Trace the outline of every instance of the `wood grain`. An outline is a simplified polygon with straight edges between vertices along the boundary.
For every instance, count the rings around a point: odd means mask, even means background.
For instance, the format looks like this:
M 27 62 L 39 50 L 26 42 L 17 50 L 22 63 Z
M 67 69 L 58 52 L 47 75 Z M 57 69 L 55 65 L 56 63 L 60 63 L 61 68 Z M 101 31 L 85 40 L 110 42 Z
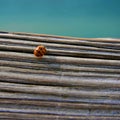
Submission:
M 25 33 L 20 33 L 0 31 L 0 119 L 17 120 L 54 120 L 81 120 L 79 119 L 86 120 L 118 120 L 120 116 L 120 39 L 106 38 L 79 38 L 69 37 L 50 35 L 39 34 Z M 33 54 L 33 50 L 39 45 L 43 45 L 47 48 L 47 53 L 42 59 L 36 58 Z

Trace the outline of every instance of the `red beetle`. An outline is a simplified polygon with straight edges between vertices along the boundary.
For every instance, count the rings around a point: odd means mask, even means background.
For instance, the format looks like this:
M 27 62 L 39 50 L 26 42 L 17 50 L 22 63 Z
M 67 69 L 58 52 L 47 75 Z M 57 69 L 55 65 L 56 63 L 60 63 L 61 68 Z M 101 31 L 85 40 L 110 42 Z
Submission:
M 42 57 L 45 53 L 46 55 L 46 51 L 47 52 L 45 47 L 41 45 L 40 46 L 36 46 L 38 47 L 34 50 L 34 55 L 37 57 Z

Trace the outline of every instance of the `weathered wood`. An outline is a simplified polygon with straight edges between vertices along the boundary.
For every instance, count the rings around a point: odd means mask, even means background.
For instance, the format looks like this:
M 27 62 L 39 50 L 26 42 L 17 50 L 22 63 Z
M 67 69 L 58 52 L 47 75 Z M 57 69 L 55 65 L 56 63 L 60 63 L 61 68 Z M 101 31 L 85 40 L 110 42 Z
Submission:
M 74 45 L 82 45 L 96 47 L 100 48 L 98 47 L 104 48 L 119 49 L 120 49 L 120 43 L 115 44 L 111 43 L 105 43 L 99 42 L 101 43 L 95 42 L 93 42 L 88 40 L 84 41 L 86 40 L 81 41 L 83 40 L 74 40 L 74 41 L 71 39 L 61 39 L 53 38 L 43 37 L 39 36 L 41 37 L 35 36 L 28 36 L 24 35 L 20 36 L 22 35 L 12 34 L 0 34 L 0 37 L 3 38 L 9 38 L 18 39 L 22 39 L 30 41 L 35 41 L 40 42 L 40 41 L 44 42 L 53 43 L 59 43 L 71 45 L 71 44 Z
M 38 34 L 24 33 L 20 33 L 8 32 L 0 31 L 0 119 L 10 119 L 43 120 L 50 120 L 58 119 L 62 120 L 75 119 L 77 120 L 82 119 L 88 119 L 95 120 L 104 119 L 102 120 L 114 119 L 118 120 L 120 116 L 120 39 L 104 38 L 79 38 L 69 37 L 50 35 Z M 43 45 L 47 48 L 47 53 L 42 59 L 36 58 L 33 54 L 33 50 L 39 45 Z
M 72 50 L 70 49 L 75 50 L 83 50 L 90 51 L 88 50 L 92 51 L 96 51 L 111 52 L 120 52 L 120 50 L 105 48 L 99 48 L 90 46 L 74 45 L 63 44 L 57 43 L 59 44 L 55 43 L 41 42 L 42 41 L 39 42 L 29 41 L 14 39 L 8 39 L 0 38 L 0 42 L 2 46 L 2 44 L 5 45 L 14 45 L 15 46 L 20 45 L 28 47 L 28 46 L 33 47 L 34 45 L 34 47 L 39 45 L 42 44 L 40 45 L 45 45 L 46 47 L 51 49 L 52 48 L 57 49 L 61 49 L 64 50 L 62 49 L 68 50 Z
M 15 62 L 11 61 L 7 60 L 7 61 L 3 59 L 4 60 L 0 60 L 0 65 L 3 66 L 13 67 L 22 68 L 33 70 L 33 69 L 36 70 L 49 70 L 49 72 L 51 71 L 62 72 L 66 71 L 71 72 L 88 72 L 99 73 L 103 74 L 104 73 L 113 75 L 116 74 L 120 74 L 120 70 L 119 68 L 113 69 L 112 67 L 108 68 L 95 66 L 89 67 L 84 66 L 80 65 L 81 66 L 77 65 L 69 64 L 65 64 L 55 63 L 57 64 L 51 63 L 45 63 L 45 65 L 43 61 L 43 64 L 41 61 L 38 65 L 37 62 L 33 64 L 25 61 L 24 62 L 22 61 L 13 61 Z
M 33 74 L 33 77 L 32 75 L 28 75 L 21 73 L 14 73 L 8 72 L 8 74 L 7 74 L 3 72 L 1 72 L 1 76 L 0 80 L 4 80 L 5 82 L 4 78 L 7 80 L 5 81 L 14 82 L 27 83 L 40 84 L 53 85 L 72 86 L 84 86 L 99 87 L 97 86 L 102 87 L 108 87 L 113 88 L 113 87 L 115 88 L 120 87 L 120 81 L 117 81 L 120 79 L 119 77 L 107 78 L 100 78 L 96 79 L 96 77 L 88 78 L 80 77 L 82 78 L 77 77 L 65 76 L 59 75 L 59 76 L 46 74 L 36 75 Z
M 110 78 L 116 80 L 114 79 L 115 77 L 118 81 L 120 78 L 120 74 L 116 74 L 115 71 L 113 75 L 108 73 L 103 73 L 105 72 L 101 73 L 85 72 L 81 71 L 83 72 L 76 72 L 78 71 L 74 72 L 73 71 L 71 72 L 68 71 L 68 72 L 63 71 L 59 72 L 61 71 L 56 71 L 56 72 L 52 70 L 51 71 L 43 70 L 38 69 L 40 70 L 31 69 L 33 70 L 24 68 L 13 67 L 9 67 L 3 66 L 4 67 L 0 67 L 0 71 L 8 72 L 21 73 L 29 74 L 32 73 L 37 75 L 35 76 L 40 75 L 51 75 L 58 76 L 56 75 L 64 77 L 62 76 L 69 76 L 73 77 L 71 76 L 76 77 L 74 76 L 79 77 L 83 78 L 81 77 L 87 78 L 89 77 L 90 79 L 90 77 L 94 79 L 96 77 L 100 77 L 105 79 Z
M 64 49 L 62 50 L 47 49 L 47 54 L 50 55 L 57 55 L 64 56 L 79 57 L 85 57 L 87 56 L 89 58 L 98 58 L 111 59 L 120 60 L 120 54 L 118 53 L 114 53 L 110 52 L 112 53 L 106 52 L 98 52 L 94 51 L 94 52 L 85 51 L 81 51 L 81 52 L 78 50 L 69 50 L 65 51 Z M 30 47 L 16 46 L 0 45 L 1 50 L 15 51 L 17 52 L 32 53 L 35 48 L 36 47 Z
M 112 43 L 120 42 L 120 39 L 110 38 L 79 38 L 73 37 L 59 36 L 54 35 L 42 34 L 37 34 L 33 33 L 35 34 L 31 33 L 27 33 L 23 32 L 24 33 L 20 32 L 12 32 L 0 31 L 0 33 L 3 33 L 1 35 L 5 36 L 3 35 L 7 34 L 12 35 L 10 34 L 15 35 L 21 35 L 32 36 L 43 37 L 47 38 L 45 37 L 50 38 L 55 38 L 59 39 L 57 38 L 66 39 L 72 40 L 70 39 L 75 40 L 86 40 L 91 41 L 104 42 L 114 42 Z
M 89 65 L 89 64 L 93 65 L 97 65 L 112 66 L 116 66 L 120 67 L 120 61 L 118 60 L 110 60 L 96 59 L 92 58 L 94 59 L 90 58 L 92 59 L 84 58 L 69 57 L 63 56 L 52 56 L 54 55 L 47 56 L 49 55 L 44 56 L 44 59 L 35 59 L 35 56 L 32 54 L 33 55 L 29 54 L 23 53 L 3 51 L 1 52 L 0 53 L 1 58 L 8 58 L 6 59 L 10 58 L 13 59 L 14 57 L 17 61 L 18 58 L 18 61 L 22 60 L 26 60 L 24 59 L 28 60 L 28 63 L 30 59 L 31 60 L 37 63 L 40 62 L 44 62 L 42 61 L 47 62 L 52 62 L 52 63 L 56 62 L 68 64 L 79 64 L 77 65 L 84 64 Z
M 62 39 L 52 38 L 40 37 L 28 36 L 22 35 L 22 36 L 14 34 L 6 35 L 8 34 L 3 34 L 1 35 L 0 33 L 0 37 L 5 38 L 3 37 L 8 38 L 19 39 L 20 40 L 21 39 L 31 41 L 40 42 L 41 41 L 47 43 L 45 42 L 52 43 L 58 43 L 72 45 L 78 45 L 89 46 L 96 47 L 101 48 L 99 47 L 103 48 L 107 48 L 120 50 L 120 44 L 119 43 L 115 44 L 111 43 L 94 42 L 89 41 L 85 40 L 87 41 L 77 40 Z
M 60 96 L 48 95 L 38 94 L 30 93 L 32 94 L 27 93 L 13 92 L 6 91 L 2 91 L 1 93 L 0 91 L 0 99 L 11 99 L 26 100 L 32 100 L 37 101 L 35 100 L 42 101 L 61 102 L 66 102 L 70 103 L 68 102 L 76 103 L 80 103 L 95 104 L 109 104 L 114 105 L 112 104 L 116 105 L 115 104 L 119 106 L 120 102 L 120 100 L 118 99 L 108 99 L 107 97 L 97 98 L 97 99 L 92 97 L 88 98 L 90 97 L 86 98 L 85 96 L 85 98 L 79 97 L 80 98 L 74 97 L 70 96 L 72 97 L 67 96 L 69 97 L 64 96 Z
M 36 100 L 32 100 L 18 99 L 7 99 L 3 98 L 5 99 L 0 99 L 0 104 L 9 104 L 24 105 L 28 105 L 37 106 L 41 107 L 39 106 L 46 107 L 60 107 L 64 108 L 77 109 L 120 109 L 120 106 L 119 108 L 118 104 L 108 104 L 110 103 L 106 104 L 97 104 L 93 103 L 95 104 L 87 103 L 81 103 L 65 102 L 59 102 L 53 101 L 55 102 L 51 101 L 44 101 L 40 100 L 42 101 L 38 100 L 40 101 Z
M 33 120 L 33 119 L 37 120 L 41 119 L 39 120 L 74 120 L 72 119 L 77 120 L 81 120 L 79 119 L 83 120 L 87 120 L 85 119 L 90 120 L 97 120 L 95 119 L 100 120 L 111 120 L 109 119 L 115 120 L 119 120 L 119 116 L 98 116 L 100 115 L 96 116 L 92 116 L 94 115 L 88 116 L 82 116 L 84 115 L 79 116 L 65 115 L 59 115 L 61 116 L 55 115 L 43 114 L 39 114 L 35 113 L 37 114 L 32 113 L 34 114 L 30 113 L 31 114 L 27 113 L 29 114 L 25 113 L 11 112 L 1 112 L 0 114 L 0 118 L 3 118 L 1 119 L 5 118 L 10 120 L 12 119 L 21 120 L 19 119 Z
M 0 82 L 0 90 L 5 91 L 17 92 L 26 93 L 41 94 L 52 95 L 59 96 L 78 97 L 78 98 L 80 97 L 84 97 L 89 98 L 87 97 L 91 98 L 89 97 L 93 98 L 91 97 L 95 98 L 106 97 L 106 98 L 108 97 L 116 99 L 120 99 L 120 93 L 117 91 L 104 92 L 102 91 L 103 92 L 99 91 L 93 91 L 95 90 L 89 91 L 84 91 L 80 90 L 72 89 L 68 87 L 59 87 L 53 86 L 55 87 L 51 86 L 42 86 L 38 85 L 40 86 L 34 85 L 27 85 L 11 83 Z

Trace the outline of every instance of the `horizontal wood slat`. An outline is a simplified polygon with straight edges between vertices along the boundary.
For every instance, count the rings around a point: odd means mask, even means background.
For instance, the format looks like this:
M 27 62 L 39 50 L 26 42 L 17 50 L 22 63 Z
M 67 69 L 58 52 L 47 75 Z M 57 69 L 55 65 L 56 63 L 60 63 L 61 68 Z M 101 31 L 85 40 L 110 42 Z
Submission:
M 39 34 L 25 33 L 20 33 L 8 32 L 0 31 L 0 119 L 7 119 L 44 120 L 74 120 L 86 119 L 95 120 L 118 120 L 120 117 L 120 39 L 104 38 L 79 38 L 69 37 L 50 35 Z M 42 59 L 34 57 L 33 51 L 39 45 L 43 45 L 47 48 L 47 53 Z

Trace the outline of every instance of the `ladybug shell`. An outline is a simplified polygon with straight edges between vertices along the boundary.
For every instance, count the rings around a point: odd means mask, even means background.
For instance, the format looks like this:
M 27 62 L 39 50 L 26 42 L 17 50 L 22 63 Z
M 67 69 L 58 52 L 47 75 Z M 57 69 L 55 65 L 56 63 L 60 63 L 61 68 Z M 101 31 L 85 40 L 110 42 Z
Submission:
M 34 55 L 37 57 L 42 57 L 45 53 L 46 55 L 46 48 L 43 46 L 41 45 L 37 47 L 34 51 Z

